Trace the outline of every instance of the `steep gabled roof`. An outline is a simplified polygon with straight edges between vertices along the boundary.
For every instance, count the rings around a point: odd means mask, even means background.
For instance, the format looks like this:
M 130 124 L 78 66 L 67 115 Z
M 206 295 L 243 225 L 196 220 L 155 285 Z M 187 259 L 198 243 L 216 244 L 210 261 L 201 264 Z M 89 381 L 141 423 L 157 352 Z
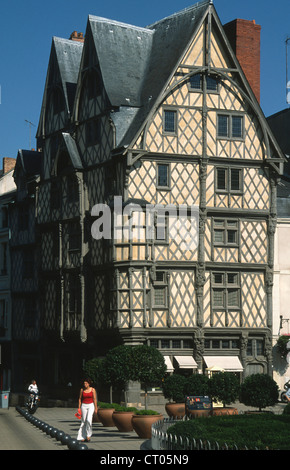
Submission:
M 129 145 L 162 91 L 166 86 L 182 54 L 188 46 L 191 39 L 198 29 L 207 11 L 210 0 L 205 0 L 153 24 L 145 28 L 138 27 L 98 17 L 89 16 L 89 21 L 99 62 L 105 89 L 112 106 L 120 107 L 120 110 L 111 116 L 117 127 L 117 146 L 125 146 Z
M 57 67 L 58 69 L 64 95 L 66 106 L 66 110 L 69 115 L 72 112 L 74 101 L 82 53 L 83 43 L 65 39 L 53 37 L 46 81 L 42 105 L 37 133 L 37 137 L 42 135 L 43 131 L 43 125 L 47 100 L 48 88 L 50 84 L 50 74 L 53 67 Z

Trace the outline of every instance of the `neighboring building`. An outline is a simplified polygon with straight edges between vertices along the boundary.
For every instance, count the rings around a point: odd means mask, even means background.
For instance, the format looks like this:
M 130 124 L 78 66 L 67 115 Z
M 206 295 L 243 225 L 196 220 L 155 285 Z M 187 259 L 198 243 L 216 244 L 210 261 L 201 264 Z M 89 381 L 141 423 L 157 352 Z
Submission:
M 267 120 L 282 150 L 287 157 L 288 161 L 285 165 L 284 172 L 277 187 L 277 227 L 275 241 L 275 255 L 274 278 L 273 301 L 273 344 L 274 348 L 273 367 L 274 377 L 282 391 L 284 383 L 290 379 L 290 364 L 280 357 L 275 346 L 278 339 L 281 335 L 290 335 L 290 248 L 289 244 L 290 236 L 290 157 L 290 108 L 284 110 L 268 117 Z
M 211 1 L 206 0 L 145 28 L 133 26 L 89 15 L 84 42 L 54 38 L 52 46 L 37 137 L 42 163 L 36 201 L 36 217 L 41 262 L 39 274 L 42 324 L 41 361 L 47 383 L 52 386 L 78 380 L 83 361 L 94 356 L 103 356 L 109 348 L 121 343 L 132 344 L 146 343 L 161 349 L 170 368 L 202 372 L 213 366 L 239 373 L 241 378 L 256 372 L 272 373 L 272 298 L 277 181 L 283 171 L 284 158 L 259 107 L 259 26 L 250 21 L 238 20 L 223 27 Z M 115 195 L 122 199 L 121 216 L 112 219 L 112 229 L 118 237 L 96 240 L 98 204 L 113 207 Z M 154 216 L 153 236 L 148 236 L 145 215 L 146 207 L 172 204 L 180 217 L 182 204 L 186 206 L 186 219 L 173 227 L 171 217 Z M 133 237 L 127 237 L 125 225 L 133 202 Z M 183 226 L 186 225 L 190 243 L 184 243 Z M 241 53 L 240 44 L 251 44 L 246 54 Z M 191 207 L 197 208 L 198 217 L 191 218 Z M 112 218 L 101 219 L 104 228 Z M 248 76 L 249 69 L 257 74 Z
M 15 159 L 5 157 L 3 160 L 3 168 L 0 172 L 0 390 L 8 391 L 11 387 L 12 352 L 11 347 L 12 334 L 11 333 L 11 268 L 9 248 L 10 233 L 9 214 L 9 205 L 14 199 L 16 187 L 13 178 L 13 171 L 16 161 Z
M 12 377 L 13 391 L 25 391 L 25 387 L 33 377 L 40 377 L 40 366 L 41 356 L 40 352 L 41 336 L 40 309 L 39 305 L 41 298 L 39 294 L 38 275 L 39 252 L 37 242 L 37 236 L 35 224 L 36 216 L 36 201 L 37 197 L 36 184 L 40 173 L 41 161 L 41 154 L 35 151 L 25 150 L 19 150 L 13 175 L 17 189 L 14 200 L 9 209 L 9 226 L 11 234 L 10 241 L 11 271 L 11 290 L 13 321 L 12 330 L 12 350 L 13 360 Z

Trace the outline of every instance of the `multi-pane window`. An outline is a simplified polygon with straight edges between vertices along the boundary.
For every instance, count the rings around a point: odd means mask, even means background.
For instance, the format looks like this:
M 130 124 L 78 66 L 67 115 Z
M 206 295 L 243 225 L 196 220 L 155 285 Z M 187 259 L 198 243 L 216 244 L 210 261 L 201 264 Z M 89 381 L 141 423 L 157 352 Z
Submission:
M 243 137 L 243 116 L 239 115 L 235 115 L 219 114 L 217 117 L 217 135 L 219 138 L 242 139 Z
M 166 273 L 163 271 L 157 271 L 153 287 L 154 287 L 153 292 L 153 306 L 156 308 L 163 307 L 167 307 L 167 286 Z
M 249 339 L 247 345 L 247 355 L 250 356 L 263 356 L 264 354 L 264 341 L 261 339 Z
M 227 219 L 213 219 L 213 237 L 214 245 L 231 246 L 237 246 L 239 242 L 239 224 L 237 220 Z
M 242 176 L 242 170 L 235 168 L 230 168 L 216 168 L 216 190 L 220 192 L 228 193 L 241 192 L 243 187 Z
M 217 272 L 212 274 L 212 305 L 214 309 L 221 309 L 225 310 L 232 309 L 240 309 L 240 283 L 239 274 L 235 273 Z
M 217 78 L 213 76 L 207 75 L 206 78 L 206 91 L 209 92 L 217 92 L 218 90 L 218 83 L 219 83 Z M 202 90 L 202 75 L 200 74 L 196 74 L 192 76 L 191 76 L 189 81 L 191 90 Z
M 169 165 L 165 164 L 158 164 L 157 169 L 157 186 L 160 187 L 169 187 Z
M 209 338 L 205 339 L 204 345 L 206 349 L 239 349 L 239 340 L 237 339 L 212 339 Z
M 164 132 L 169 133 L 176 133 L 177 125 L 177 113 L 176 111 L 168 110 L 164 110 Z
M 160 244 L 168 243 L 169 242 L 168 223 L 169 223 L 168 216 L 164 215 L 159 215 L 158 213 L 156 218 L 155 233 L 155 243 Z
M 161 307 L 159 306 L 165 307 L 166 305 L 166 291 L 165 287 L 159 286 L 155 286 L 154 289 L 154 306 L 157 307 Z
M 151 347 L 155 347 L 157 349 L 192 349 L 193 345 L 192 340 L 188 339 L 168 338 L 154 338 L 149 340 L 148 339 L 148 343 Z

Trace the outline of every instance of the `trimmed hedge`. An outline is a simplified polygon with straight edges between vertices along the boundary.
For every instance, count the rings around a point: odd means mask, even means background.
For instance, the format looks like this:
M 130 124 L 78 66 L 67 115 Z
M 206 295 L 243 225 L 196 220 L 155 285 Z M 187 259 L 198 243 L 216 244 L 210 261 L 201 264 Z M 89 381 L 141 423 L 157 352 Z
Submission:
M 172 434 L 180 437 L 211 442 L 212 444 L 217 442 L 221 448 L 225 443 L 230 447 L 236 445 L 238 449 L 242 449 L 246 447 L 250 450 L 257 448 L 260 450 L 290 450 L 290 415 L 276 415 L 264 413 L 256 415 L 243 415 L 221 416 L 199 419 L 194 419 L 183 422 L 178 422 L 168 429 L 168 434 Z

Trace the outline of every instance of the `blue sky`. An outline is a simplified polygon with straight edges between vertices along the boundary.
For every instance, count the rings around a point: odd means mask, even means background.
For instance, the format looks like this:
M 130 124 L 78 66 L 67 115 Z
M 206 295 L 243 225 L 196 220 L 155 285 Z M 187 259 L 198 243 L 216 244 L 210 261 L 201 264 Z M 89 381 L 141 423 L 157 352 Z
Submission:
M 2 169 L 2 156 L 15 157 L 19 148 L 29 149 L 31 127 L 31 146 L 35 148 L 35 135 L 39 117 L 51 45 L 52 36 L 68 38 L 73 30 L 85 32 L 87 20 L 89 14 L 108 18 L 139 26 L 145 26 L 194 4 L 196 0 L 111 0 L 107 2 L 99 2 L 95 0 L 51 0 L 47 2 L 40 0 L 11 0 L 7 2 L 0 0 L 0 32 L 1 36 L 0 55 L 0 164 Z M 264 114 L 268 116 L 288 107 L 286 100 L 286 54 L 285 41 L 290 35 L 290 0 L 279 0 L 275 2 L 267 0 L 213 0 L 214 5 L 223 24 L 237 18 L 253 20 L 262 26 L 261 35 L 261 106 Z M 35 127 L 29 125 L 26 121 L 33 123 Z

